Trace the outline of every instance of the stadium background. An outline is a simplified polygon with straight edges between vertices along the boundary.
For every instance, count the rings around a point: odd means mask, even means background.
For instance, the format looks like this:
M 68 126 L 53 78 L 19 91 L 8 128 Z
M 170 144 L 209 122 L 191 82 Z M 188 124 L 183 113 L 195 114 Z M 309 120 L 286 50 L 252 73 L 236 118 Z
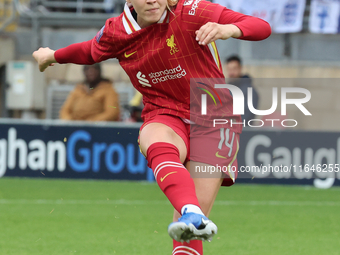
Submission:
M 91 39 L 103 25 L 106 19 L 121 12 L 123 7 L 123 1 L 60 1 L 44 0 L 38 1 L 0 0 L 0 243 L 0 254 L 170 254 L 171 242 L 166 233 L 166 228 L 171 218 L 171 207 L 154 182 L 151 170 L 147 168 L 145 160 L 139 153 L 136 141 L 140 124 L 122 123 L 67 123 L 57 120 L 58 110 L 66 96 L 76 83 L 82 80 L 82 67 L 74 65 L 57 65 L 42 74 L 37 73 L 31 79 L 26 77 L 25 90 L 27 94 L 13 92 L 13 87 L 10 70 L 34 68 L 31 53 L 40 46 L 56 49 L 78 42 Z M 311 117 L 303 116 L 296 107 L 288 107 L 288 116 L 299 121 L 298 127 L 293 129 L 245 129 L 241 143 L 241 149 L 238 159 L 241 165 L 260 164 L 263 154 L 273 163 L 278 152 L 287 164 L 321 163 L 332 164 L 340 163 L 339 101 L 340 55 L 338 33 L 310 32 L 311 1 L 307 0 L 302 21 L 302 30 L 295 33 L 275 33 L 268 39 L 262 42 L 251 42 L 232 40 L 217 42 L 222 62 L 228 55 L 239 54 L 244 62 L 244 71 L 252 76 L 260 97 L 260 109 L 270 109 L 272 87 L 305 87 L 311 92 L 312 98 L 305 107 L 313 113 Z M 340 173 L 322 174 L 316 173 L 312 176 L 272 175 L 267 178 L 245 174 L 234 187 L 221 189 L 211 217 L 220 225 L 220 231 L 213 243 L 206 246 L 206 254 L 232 253 L 243 254 L 340 254 L 338 222 Z M 121 107 L 127 105 L 134 92 L 128 78 L 115 60 L 108 60 L 103 65 L 104 76 L 114 80 L 116 88 L 121 97 Z M 40 150 L 40 163 L 32 162 L 31 141 L 39 142 L 44 149 Z M 319 4 L 340 10 L 340 1 L 314 0 Z M 105 143 L 105 149 L 96 160 L 96 146 L 100 143 Z M 123 111 L 122 120 L 128 116 L 128 111 Z M 288 5 L 301 1 L 287 0 Z M 30 98 L 36 102 L 33 108 L 30 104 Z M 79 153 L 80 149 L 86 154 L 83 158 Z M 250 149 L 256 142 L 258 147 Z

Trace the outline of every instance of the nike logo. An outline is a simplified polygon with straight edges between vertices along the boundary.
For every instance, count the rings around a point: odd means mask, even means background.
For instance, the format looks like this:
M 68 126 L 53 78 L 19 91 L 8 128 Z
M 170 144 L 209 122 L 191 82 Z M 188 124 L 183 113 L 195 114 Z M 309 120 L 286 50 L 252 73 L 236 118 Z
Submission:
M 221 158 L 228 159 L 226 157 L 219 155 L 219 151 L 217 151 L 215 155 L 216 157 Z
M 127 59 L 128 58 L 137 52 L 138 51 L 135 51 L 133 52 L 129 54 L 128 55 L 125 51 L 124 55 Z
M 160 181 L 163 182 L 166 177 L 174 173 L 177 173 L 177 171 L 173 172 L 171 172 L 167 174 L 163 177 L 161 177 Z

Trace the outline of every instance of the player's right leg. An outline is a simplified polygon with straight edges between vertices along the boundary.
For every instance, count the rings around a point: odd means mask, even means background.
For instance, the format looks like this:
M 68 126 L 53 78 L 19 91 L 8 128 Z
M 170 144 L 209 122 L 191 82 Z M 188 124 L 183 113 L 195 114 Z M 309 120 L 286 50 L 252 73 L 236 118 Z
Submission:
M 171 237 L 177 241 L 181 241 L 197 239 L 202 239 L 206 240 L 210 239 L 213 234 L 217 232 L 217 227 L 205 216 L 200 207 L 196 194 L 195 185 L 188 171 L 183 164 L 187 156 L 188 150 L 189 137 L 188 126 L 185 125 L 182 120 L 176 117 L 165 115 L 156 116 L 151 122 L 147 122 L 141 129 L 139 142 L 142 152 L 146 157 L 148 161 L 148 166 L 152 168 L 157 182 L 159 186 L 177 211 L 182 213 L 182 221 L 175 224 L 170 224 L 168 231 Z
M 180 118 L 167 115 L 156 116 L 152 123 L 148 122 L 141 128 L 139 140 L 140 147 L 142 152 L 146 157 L 148 161 L 148 166 L 153 170 L 156 181 L 159 186 L 176 210 L 181 211 L 185 206 L 189 205 L 187 210 L 203 214 L 200 208 L 195 191 L 195 186 L 190 174 L 184 166 L 183 164 L 187 155 L 187 149 L 188 143 L 184 140 L 188 140 L 185 125 Z

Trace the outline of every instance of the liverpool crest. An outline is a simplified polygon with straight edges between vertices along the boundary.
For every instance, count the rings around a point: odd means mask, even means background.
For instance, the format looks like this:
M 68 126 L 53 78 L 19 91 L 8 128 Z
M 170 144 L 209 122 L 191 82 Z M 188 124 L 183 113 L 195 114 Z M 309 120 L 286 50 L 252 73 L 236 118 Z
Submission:
M 174 41 L 174 36 L 173 34 L 165 41 L 167 42 L 167 46 L 171 47 L 170 48 L 170 54 L 172 55 L 179 51 L 179 50 L 176 46 L 175 42 Z

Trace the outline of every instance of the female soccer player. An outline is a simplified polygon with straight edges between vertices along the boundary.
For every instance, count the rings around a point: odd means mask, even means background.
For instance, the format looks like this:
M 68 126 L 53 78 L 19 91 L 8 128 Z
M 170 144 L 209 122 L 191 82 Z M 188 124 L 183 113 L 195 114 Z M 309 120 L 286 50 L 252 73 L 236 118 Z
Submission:
M 181 255 L 188 254 L 203 254 L 202 240 L 210 240 L 217 232 L 217 226 L 207 218 L 222 182 L 230 186 L 234 183 L 237 173 L 229 172 L 227 178 L 223 179 L 221 174 L 218 178 L 191 178 L 189 171 L 194 166 L 209 166 L 217 162 L 220 166 L 236 165 L 236 158 L 241 125 L 230 125 L 231 120 L 241 123 L 241 117 L 232 115 L 232 96 L 228 93 L 222 94 L 223 104 L 223 117 L 230 121 L 220 128 L 212 128 L 210 121 L 215 109 L 207 107 L 208 119 L 203 118 L 200 111 L 190 111 L 190 78 L 200 78 L 196 85 L 203 91 L 209 91 L 209 82 L 205 82 L 204 78 L 215 78 L 224 80 L 220 61 L 214 41 L 220 39 L 237 38 L 247 40 L 263 40 L 271 34 L 270 26 L 263 20 L 234 12 L 219 5 L 199 0 L 146 0 L 127 0 L 124 11 L 120 16 L 108 19 L 103 27 L 92 40 L 71 45 L 56 51 L 46 48 L 41 48 L 33 53 L 41 72 L 55 63 L 93 64 L 111 58 L 117 58 L 136 89 L 142 93 L 144 106 L 143 115 L 144 123 L 141 127 L 139 141 L 140 147 L 154 173 L 157 183 L 174 207 L 174 222 L 169 225 L 168 232 L 173 239 L 173 254 Z

